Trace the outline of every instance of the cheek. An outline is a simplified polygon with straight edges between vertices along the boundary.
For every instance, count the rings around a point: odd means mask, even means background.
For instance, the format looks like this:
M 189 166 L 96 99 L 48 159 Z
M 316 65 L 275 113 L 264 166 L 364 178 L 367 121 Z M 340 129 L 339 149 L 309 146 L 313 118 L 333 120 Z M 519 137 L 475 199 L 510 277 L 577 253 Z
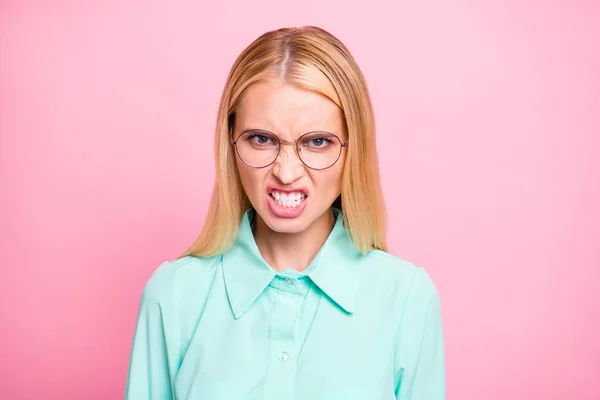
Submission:
M 246 192 L 250 189 L 252 178 L 247 166 L 241 162 L 236 157 L 236 163 L 241 182 L 243 187 Z
M 320 193 L 324 191 L 328 193 L 338 192 L 341 188 L 343 168 L 330 167 L 332 168 L 324 171 L 320 174 L 316 174 L 313 178 L 315 183 L 315 185 L 319 187 Z
M 336 191 L 339 191 L 341 187 L 342 181 L 343 171 L 343 167 L 331 172 L 336 172 L 333 174 L 332 181 L 332 185 L 333 187 L 333 184 L 336 189 Z
M 262 185 L 264 172 L 262 169 L 258 169 L 250 167 L 243 163 L 238 160 L 236 161 L 240 177 L 244 190 L 249 197 L 256 193 L 260 192 L 262 189 Z
M 341 184 L 344 170 L 345 166 L 345 157 L 341 157 L 338 161 L 331 169 L 331 176 L 332 184 L 335 184 L 337 188 L 341 187 Z

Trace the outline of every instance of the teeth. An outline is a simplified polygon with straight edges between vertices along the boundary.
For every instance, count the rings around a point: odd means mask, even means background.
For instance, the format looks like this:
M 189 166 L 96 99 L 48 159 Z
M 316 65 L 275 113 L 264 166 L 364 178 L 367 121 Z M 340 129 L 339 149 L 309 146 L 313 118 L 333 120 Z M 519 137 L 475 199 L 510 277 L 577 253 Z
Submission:
M 306 196 L 301 192 L 284 193 L 280 192 L 272 191 L 271 195 L 275 200 L 278 205 L 285 207 L 289 207 L 294 208 L 298 206 Z

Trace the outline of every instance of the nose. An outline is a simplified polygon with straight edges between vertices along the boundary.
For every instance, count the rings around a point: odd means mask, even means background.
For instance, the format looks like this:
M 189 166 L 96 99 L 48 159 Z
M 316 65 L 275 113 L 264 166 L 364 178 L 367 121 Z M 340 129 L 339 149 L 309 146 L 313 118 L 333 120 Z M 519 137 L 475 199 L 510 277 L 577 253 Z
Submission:
M 281 148 L 277 158 L 273 164 L 272 172 L 284 185 L 291 184 L 302 176 L 305 170 L 304 165 L 296 152 L 294 144 L 281 143 Z

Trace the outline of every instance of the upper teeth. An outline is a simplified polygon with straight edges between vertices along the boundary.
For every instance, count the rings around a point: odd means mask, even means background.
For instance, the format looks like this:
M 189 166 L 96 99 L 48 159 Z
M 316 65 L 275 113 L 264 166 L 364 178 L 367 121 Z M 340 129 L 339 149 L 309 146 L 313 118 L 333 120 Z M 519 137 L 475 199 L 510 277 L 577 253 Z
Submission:
M 284 201 L 289 200 L 300 200 L 305 197 L 304 193 L 300 192 L 294 192 L 286 193 L 274 191 L 273 190 L 272 194 L 275 199 L 280 200 L 280 199 Z
M 282 205 L 288 206 L 295 205 L 300 202 L 306 197 L 304 193 L 300 192 L 283 193 L 283 192 L 272 191 L 271 194 L 273 197 L 275 199 Z

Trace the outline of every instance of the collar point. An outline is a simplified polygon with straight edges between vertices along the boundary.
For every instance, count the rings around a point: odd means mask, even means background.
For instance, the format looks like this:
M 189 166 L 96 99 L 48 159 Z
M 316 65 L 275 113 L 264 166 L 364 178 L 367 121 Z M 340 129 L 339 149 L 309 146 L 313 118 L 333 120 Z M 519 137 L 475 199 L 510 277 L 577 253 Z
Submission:
M 347 314 L 352 315 L 355 313 L 355 309 L 354 305 L 346 306 L 341 306 L 340 304 L 341 307 Z

